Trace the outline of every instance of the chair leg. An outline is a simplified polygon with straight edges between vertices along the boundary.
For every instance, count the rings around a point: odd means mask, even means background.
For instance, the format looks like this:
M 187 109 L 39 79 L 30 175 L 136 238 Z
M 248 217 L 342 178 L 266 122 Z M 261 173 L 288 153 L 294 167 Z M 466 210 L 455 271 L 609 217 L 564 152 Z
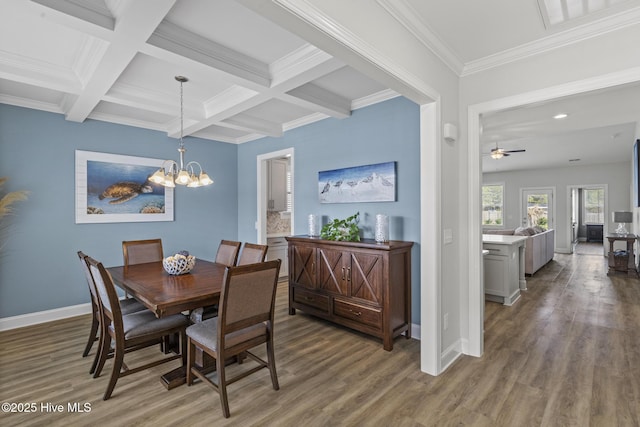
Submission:
M 268 368 L 270 372 L 272 383 L 274 390 L 279 390 L 279 386 L 276 369 L 275 362 L 273 343 L 270 338 L 267 342 L 267 350 L 268 364 Z
M 107 389 L 103 397 L 105 401 L 109 399 L 115 387 L 116 383 L 119 378 L 123 363 L 124 355 L 124 348 L 120 348 L 116 343 L 116 347 L 114 357 L 114 362 L 112 372 Z
M 94 341 L 96 341 L 99 324 L 98 320 L 97 319 L 96 314 L 94 311 L 92 318 L 93 316 L 92 323 L 89 338 L 82 355 L 82 357 L 86 357 L 89 353 Z
M 180 347 L 180 353 L 182 357 L 182 366 L 186 366 L 187 362 L 187 338 L 185 330 L 183 330 L 177 335 L 179 335 Z
M 187 353 L 186 376 L 186 382 L 189 387 L 193 384 L 193 374 L 191 370 L 194 365 L 195 361 L 195 346 L 189 337 L 188 339 L 187 348 Z
M 218 378 L 218 389 L 220 396 L 221 403 L 223 414 L 225 418 L 230 418 L 230 413 L 228 403 L 227 390 L 226 386 L 225 363 L 224 358 L 218 353 L 216 360 L 216 366 Z
M 99 377 L 103 368 L 110 350 L 111 342 L 111 336 L 103 330 L 101 333 L 101 337 L 99 349 L 97 356 L 99 356 L 98 362 L 93 374 L 93 378 Z

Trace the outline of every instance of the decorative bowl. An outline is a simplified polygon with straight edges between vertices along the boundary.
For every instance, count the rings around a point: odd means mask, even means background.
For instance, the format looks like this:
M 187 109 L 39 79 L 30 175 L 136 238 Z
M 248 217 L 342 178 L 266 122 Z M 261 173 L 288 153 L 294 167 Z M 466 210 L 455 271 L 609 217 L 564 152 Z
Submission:
M 196 259 L 194 256 L 188 255 L 187 256 L 179 254 L 177 254 L 163 259 L 163 266 L 165 270 L 168 274 L 175 275 L 180 275 L 188 273 L 192 270 L 195 265 Z

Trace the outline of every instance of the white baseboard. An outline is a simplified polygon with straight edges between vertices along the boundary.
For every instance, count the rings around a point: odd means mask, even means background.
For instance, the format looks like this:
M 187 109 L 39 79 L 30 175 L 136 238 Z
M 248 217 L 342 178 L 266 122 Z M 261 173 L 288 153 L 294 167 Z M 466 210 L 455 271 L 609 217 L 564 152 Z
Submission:
M 54 309 L 4 318 L 0 318 L 0 331 L 4 331 L 39 324 L 81 315 L 92 313 L 92 308 L 90 303 L 86 303 L 82 304 Z
M 421 332 L 420 325 L 417 325 L 412 323 L 410 326 L 411 336 L 413 339 L 420 340 L 421 336 Z
M 441 358 L 441 363 L 442 367 L 441 372 L 443 372 L 460 357 L 462 356 L 462 340 L 457 340 L 442 353 Z

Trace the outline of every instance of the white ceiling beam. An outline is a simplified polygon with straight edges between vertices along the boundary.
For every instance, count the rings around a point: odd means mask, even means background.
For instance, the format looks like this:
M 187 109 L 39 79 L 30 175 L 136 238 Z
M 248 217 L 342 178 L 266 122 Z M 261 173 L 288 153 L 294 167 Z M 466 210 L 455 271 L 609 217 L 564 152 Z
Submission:
M 279 96 L 279 98 L 296 105 L 323 113 L 336 118 L 345 118 L 350 116 L 351 112 L 351 101 L 336 94 L 330 92 L 312 83 L 308 83 L 304 85 L 287 92 L 286 96 Z
M 155 1 L 130 1 L 126 7 L 126 11 L 118 21 L 110 44 L 93 73 L 88 80 L 84 89 L 66 115 L 67 120 L 81 122 L 85 120 L 112 86 L 175 3 L 175 0 L 159 0 Z
M 102 0 L 88 0 L 84 1 L 60 0 L 30 0 L 35 4 L 44 6 L 42 15 L 47 19 L 62 25 L 105 40 L 109 40 L 112 36 L 115 25 L 115 20 Z
M 282 125 L 247 115 L 243 114 L 239 114 L 220 122 L 218 126 L 224 126 L 240 130 L 253 132 L 272 137 L 279 137 L 283 135 Z
M 161 23 L 148 40 L 148 45 L 153 46 L 206 65 L 214 69 L 220 70 L 226 74 L 226 80 L 254 88 L 256 83 L 260 87 L 268 87 L 270 83 L 270 73 L 267 65 L 255 59 L 207 39 L 166 21 Z

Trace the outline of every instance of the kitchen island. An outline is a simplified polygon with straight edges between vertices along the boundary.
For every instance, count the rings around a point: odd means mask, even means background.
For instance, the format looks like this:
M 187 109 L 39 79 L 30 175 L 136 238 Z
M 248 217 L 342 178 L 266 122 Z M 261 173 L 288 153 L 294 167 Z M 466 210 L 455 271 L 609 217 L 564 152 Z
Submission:
M 483 257 L 484 263 L 484 285 L 485 299 L 502 303 L 508 307 L 519 299 L 521 290 L 526 290 L 525 265 L 525 244 L 527 237 L 523 236 L 491 234 L 483 234 L 483 250 L 490 251 Z

